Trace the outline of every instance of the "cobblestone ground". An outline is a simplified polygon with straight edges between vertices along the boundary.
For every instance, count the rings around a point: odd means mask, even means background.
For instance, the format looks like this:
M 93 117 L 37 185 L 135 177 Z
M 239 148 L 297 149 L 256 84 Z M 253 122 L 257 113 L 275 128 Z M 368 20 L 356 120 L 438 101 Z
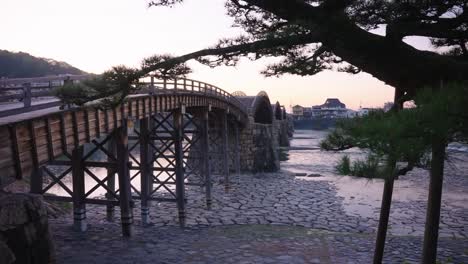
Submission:
M 88 206 L 89 231 L 81 234 L 71 230 L 71 214 L 50 221 L 56 238 L 58 263 L 283 263 L 371 263 L 378 217 L 377 212 L 368 217 L 346 214 L 343 208 L 343 199 L 337 195 L 335 186 L 327 181 L 297 177 L 287 173 L 257 175 L 243 175 L 233 180 L 230 190 L 227 194 L 221 184 L 214 184 L 212 210 L 206 210 L 203 191 L 198 187 L 189 187 L 187 193 L 187 228 L 179 229 L 175 203 L 153 203 L 151 209 L 151 225 L 143 226 L 140 220 L 139 203 L 135 209 L 135 235 L 129 239 L 120 238 L 119 212 L 113 222 L 105 222 L 105 206 Z M 421 253 L 425 206 L 424 202 L 414 201 L 392 203 L 392 220 L 385 253 L 385 263 L 417 263 Z M 442 217 L 438 256 L 442 263 L 468 263 L 468 213 L 465 208 L 443 203 Z M 448 179 L 458 187 L 467 182 L 464 178 Z M 415 184 L 422 180 L 415 178 Z

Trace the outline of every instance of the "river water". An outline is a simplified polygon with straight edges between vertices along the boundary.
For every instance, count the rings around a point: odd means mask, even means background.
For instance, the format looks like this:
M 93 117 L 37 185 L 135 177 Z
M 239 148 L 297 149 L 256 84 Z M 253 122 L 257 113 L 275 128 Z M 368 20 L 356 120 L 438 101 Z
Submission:
M 346 213 L 366 217 L 377 217 L 380 206 L 383 187 L 383 179 L 371 179 L 337 175 L 334 167 L 343 155 L 348 155 L 352 160 L 365 158 L 365 152 L 356 148 L 338 152 L 319 150 L 319 143 L 327 134 L 327 130 L 296 130 L 294 134 L 289 152 L 289 159 L 281 163 L 281 168 L 286 172 L 298 174 L 303 173 L 321 175 L 317 177 L 302 177 L 309 180 L 327 181 L 332 185 L 336 187 L 337 195 L 344 198 L 343 205 Z M 464 211 L 464 215 L 468 218 L 468 195 L 466 191 L 468 184 L 468 146 L 460 144 L 450 144 L 448 148 L 449 157 L 446 165 L 443 198 L 444 206 L 455 207 Z M 416 169 L 395 181 L 394 187 L 393 202 L 414 203 L 426 204 L 427 198 L 427 193 L 429 174 L 427 170 Z

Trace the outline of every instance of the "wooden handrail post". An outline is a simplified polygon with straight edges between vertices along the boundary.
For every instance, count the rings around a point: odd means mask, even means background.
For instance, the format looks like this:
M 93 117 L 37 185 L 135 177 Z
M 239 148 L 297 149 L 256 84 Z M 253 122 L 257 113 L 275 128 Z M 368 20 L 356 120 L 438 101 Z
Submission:
M 24 83 L 23 86 L 23 103 L 25 108 L 30 107 L 31 107 L 31 84 L 29 83 Z
M 150 94 L 154 94 L 155 92 L 154 80 L 154 76 L 151 76 L 150 79 L 151 85 L 150 90 Z

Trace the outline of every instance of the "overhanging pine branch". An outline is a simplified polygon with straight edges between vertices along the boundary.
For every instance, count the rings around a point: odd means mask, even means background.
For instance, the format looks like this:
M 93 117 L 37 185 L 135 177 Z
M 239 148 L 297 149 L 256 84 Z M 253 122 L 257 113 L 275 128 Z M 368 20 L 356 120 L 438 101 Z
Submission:
M 266 39 L 248 43 L 219 48 L 204 49 L 177 57 L 143 68 L 137 72 L 136 77 L 142 77 L 153 71 L 163 68 L 170 68 L 178 64 L 194 59 L 207 56 L 226 55 L 239 52 L 244 53 L 256 52 L 261 50 L 283 46 L 291 46 L 302 45 L 315 42 L 317 41 L 317 37 L 311 33 L 307 35 L 295 35 L 287 37 Z

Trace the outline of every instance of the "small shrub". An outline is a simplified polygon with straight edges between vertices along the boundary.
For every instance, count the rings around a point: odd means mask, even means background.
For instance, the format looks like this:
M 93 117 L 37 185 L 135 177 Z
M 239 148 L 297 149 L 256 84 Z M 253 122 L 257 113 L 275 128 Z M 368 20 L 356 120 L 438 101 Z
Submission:
M 339 174 L 344 175 L 350 175 L 351 171 L 351 163 L 350 159 L 348 155 L 345 155 L 344 157 L 343 155 L 341 159 L 335 167 L 336 170 Z
M 352 167 L 351 171 L 351 175 L 359 177 L 372 178 L 376 178 L 380 176 L 379 173 L 379 159 L 372 155 L 368 155 L 370 156 L 367 156 L 366 160 L 360 160 L 354 161 Z
M 380 167 L 380 159 L 374 155 L 370 155 L 364 160 L 359 160 L 351 162 L 351 161 L 348 155 L 344 155 L 335 167 L 337 172 L 342 175 L 348 175 L 360 177 L 371 178 L 380 178 L 384 176 Z

